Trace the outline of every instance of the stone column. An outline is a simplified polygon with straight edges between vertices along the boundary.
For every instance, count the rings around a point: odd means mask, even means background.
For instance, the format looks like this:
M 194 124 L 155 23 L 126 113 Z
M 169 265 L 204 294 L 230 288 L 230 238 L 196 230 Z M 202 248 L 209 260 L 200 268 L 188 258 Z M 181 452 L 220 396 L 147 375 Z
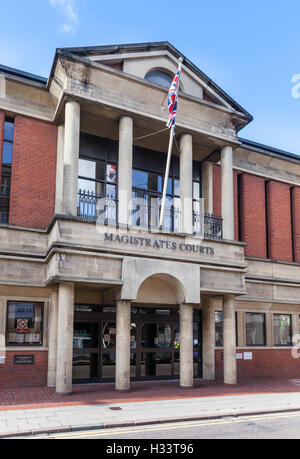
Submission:
M 0 299 L 0 359 L 5 359 L 6 355 L 5 347 L 6 343 L 5 341 L 6 331 L 6 325 L 7 309 L 6 302 L 4 299 Z M 0 365 L 0 370 L 1 368 L 1 363 Z
M 119 223 L 127 226 L 130 222 L 129 216 L 130 214 L 129 209 L 129 205 L 132 195 L 132 171 L 133 149 L 133 119 L 127 116 L 123 116 L 120 120 L 119 127 L 119 153 L 118 176 L 118 197 L 119 201 L 118 210 L 118 219 Z
M 224 383 L 230 385 L 237 385 L 237 373 L 236 350 L 236 335 L 235 318 L 235 314 L 234 295 L 227 294 L 223 296 L 223 339 L 224 345 L 223 349 L 224 363 Z
M 73 216 L 77 216 L 77 203 L 78 181 L 79 154 L 80 138 L 80 106 L 78 102 L 72 101 L 66 102 L 65 111 L 65 125 L 64 148 L 64 171 L 63 194 L 63 214 Z
M 180 161 L 180 195 L 181 201 L 182 223 L 182 232 L 186 234 L 193 234 L 193 140 L 192 135 L 188 134 L 183 134 L 180 139 L 180 148 L 181 152 Z
M 215 380 L 215 343 L 216 339 L 215 326 L 215 312 L 212 303 L 212 298 L 206 297 L 203 302 L 202 314 L 203 334 L 203 379 L 208 380 Z
M 193 321 L 193 305 L 189 304 L 183 304 L 180 308 L 180 387 L 193 387 Z
M 58 306 L 58 326 L 57 347 L 56 392 L 60 394 L 68 394 L 72 393 L 72 370 L 73 348 L 74 311 L 74 283 L 61 282 L 59 285 Z
M 299 314 L 293 314 L 292 317 L 292 337 L 299 334 Z
M 267 347 L 273 347 L 274 345 L 274 338 L 273 319 L 273 315 L 272 311 L 268 311 L 267 313 L 266 311 L 266 343 Z
M 55 208 L 55 214 L 63 214 L 63 193 L 64 171 L 64 140 L 65 130 L 64 125 L 60 125 L 58 128 L 57 154 L 56 177 L 56 185 Z
M 116 390 L 121 391 L 128 391 L 130 388 L 130 339 L 131 309 L 131 302 L 127 301 L 118 301 L 117 304 L 116 329 Z
M 213 214 L 213 166 L 212 162 L 209 161 L 205 161 L 202 165 L 202 196 L 204 200 L 204 209 L 203 209 L 205 213 Z
M 234 206 L 233 183 L 233 154 L 232 147 L 227 146 L 222 149 L 221 156 L 221 195 L 222 207 L 223 229 L 223 239 L 234 240 Z
M 56 387 L 56 375 L 57 353 L 57 343 L 58 311 L 58 289 L 54 287 L 49 304 L 48 313 L 48 367 L 48 387 Z

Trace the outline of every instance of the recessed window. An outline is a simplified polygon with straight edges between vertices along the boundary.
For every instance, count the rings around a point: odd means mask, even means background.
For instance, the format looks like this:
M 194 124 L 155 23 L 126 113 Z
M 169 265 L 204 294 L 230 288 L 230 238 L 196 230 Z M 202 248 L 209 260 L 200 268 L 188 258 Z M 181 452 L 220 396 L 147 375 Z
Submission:
M 175 74 L 171 75 L 163 71 L 159 70 L 153 70 L 155 71 L 150 71 L 145 77 L 146 80 L 152 83 L 156 84 L 165 88 L 169 89 L 174 78 Z M 179 92 L 182 92 L 180 86 L 179 88 Z
M 273 316 L 274 338 L 274 345 L 277 346 L 292 346 L 292 330 L 291 315 L 281 314 L 274 314 Z
M 223 347 L 224 343 L 223 338 L 223 312 L 221 311 L 216 311 L 215 314 L 215 329 L 216 343 L 216 347 Z M 237 311 L 235 314 L 235 324 L 236 334 L 235 332 L 236 338 L 236 344 L 238 340 L 237 335 Z
M 10 192 L 11 180 L 11 173 L 13 157 L 13 150 L 14 128 L 14 123 L 11 119 L 6 119 L 4 126 L 4 137 L 2 153 L 2 168 L 0 190 L 0 224 L 8 224 L 9 220 Z
M 265 328 L 265 314 L 259 313 L 246 313 L 246 346 L 266 346 Z
M 9 301 L 7 309 L 7 329 L 6 342 L 8 346 L 41 346 L 43 343 L 43 313 L 44 307 L 43 303 L 21 302 L 17 302 Z

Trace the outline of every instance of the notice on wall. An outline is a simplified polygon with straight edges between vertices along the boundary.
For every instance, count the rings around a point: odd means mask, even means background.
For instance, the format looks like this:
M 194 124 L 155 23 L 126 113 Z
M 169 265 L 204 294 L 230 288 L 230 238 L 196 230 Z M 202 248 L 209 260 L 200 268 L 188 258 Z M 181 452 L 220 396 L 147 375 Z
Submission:
M 24 343 L 25 339 L 25 335 L 23 334 L 17 334 L 16 337 L 16 342 L 19 343 Z
M 14 358 L 14 365 L 34 365 L 34 355 L 15 355 Z
M 245 352 L 244 355 L 244 360 L 251 360 L 253 359 L 253 355 L 252 352 Z
M 243 360 L 243 354 L 241 353 L 237 353 L 236 355 L 236 359 L 239 360 Z
M 18 319 L 17 322 L 17 332 L 19 333 L 26 332 L 28 330 L 29 322 L 27 319 Z

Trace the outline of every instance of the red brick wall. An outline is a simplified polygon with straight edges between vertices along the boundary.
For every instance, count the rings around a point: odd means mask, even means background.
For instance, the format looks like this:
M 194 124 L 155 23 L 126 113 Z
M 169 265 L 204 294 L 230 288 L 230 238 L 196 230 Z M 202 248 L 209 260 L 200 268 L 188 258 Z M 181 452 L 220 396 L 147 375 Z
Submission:
M 0 388 L 23 387 L 41 387 L 47 385 L 48 351 L 37 351 L 33 350 L 24 352 L 20 349 L 18 352 L 8 351 L 6 353 L 6 362 L 4 365 L 0 364 Z M 14 365 L 14 355 L 34 355 L 35 361 L 34 365 Z
M 220 166 L 214 165 L 213 168 L 213 213 L 218 216 L 222 216 L 221 199 L 221 170 Z M 238 203 L 238 176 L 237 171 L 234 170 L 233 173 L 234 200 L 234 212 L 235 236 L 235 240 L 239 240 L 239 236 Z
M 233 173 L 233 177 L 234 197 L 234 227 L 235 240 L 238 241 L 239 239 L 239 214 L 238 195 L 238 176 L 237 171 L 234 170 Z
M 15 121 L 14 141 L 10 209 L 10 224 L 14 225 L 37 228 L 46 228 L 50 222 L 55 210 L 55 188 L 56 166 L 57 136 L 57 127 L 52 124 L 20 116 L 16 116 Z
M 269 256 L 272 259 L 286 261 L 293 261 L 292 248 L 291 223 L 290 187 L 288 184 L 274 181 L 269 181 L 267 184 L 267 197 L 268 219 Z
M 253 356 L 253 360 L 237 360 L 237 375 L 238 379 L 258 379 L 293 378 L 300 378 L 300 359 L 294 359 L 291 353 L 291 349 L 248 349 L 247 352 L 252 352 Z M 216 350 L 216 378 L 223 378 L 223 371 L 222 350 Z M 246 350 L 237 350 L 237 353 L 242 353 Z
M 214 215 L 221 216 L 221 170 L 219 166 L 214 165 L 213 168 L 213 211 Z
M 248 245 L 245 249 L 246 256 L 251 256 L 261 258 L 267 258 L 266 222 L 265 191 L 265 182 L 263 178 L 244 173 L 241 177 L 241 192 L 240 201 L 241 223 L 241 240 L 248 243 Z
M 296 262 L 300 262 L 300 187 L 293 187 L 292 190 L 292 215 L 293 233 L 294 255 L 294 261 Z
M 0 111 L 0 179 L 1 181 L 2 161 L 3 141 L 4 135 L 4 127 L 5 117 L 5 113 Z

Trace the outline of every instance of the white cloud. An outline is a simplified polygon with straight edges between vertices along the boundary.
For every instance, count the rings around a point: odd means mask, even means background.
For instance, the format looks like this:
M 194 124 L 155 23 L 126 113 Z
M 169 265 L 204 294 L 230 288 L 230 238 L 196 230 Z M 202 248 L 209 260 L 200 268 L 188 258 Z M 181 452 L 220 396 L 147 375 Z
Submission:
M 76 0 L 50 0 L 50 4 L 56 9 L 60 11 L 60 12 L 64 17 L 64 22 L 61 27 L 63 32 L 68 33 L 75 33 L 78 25 L 79 25 L 79 18 L 76 4 Z

